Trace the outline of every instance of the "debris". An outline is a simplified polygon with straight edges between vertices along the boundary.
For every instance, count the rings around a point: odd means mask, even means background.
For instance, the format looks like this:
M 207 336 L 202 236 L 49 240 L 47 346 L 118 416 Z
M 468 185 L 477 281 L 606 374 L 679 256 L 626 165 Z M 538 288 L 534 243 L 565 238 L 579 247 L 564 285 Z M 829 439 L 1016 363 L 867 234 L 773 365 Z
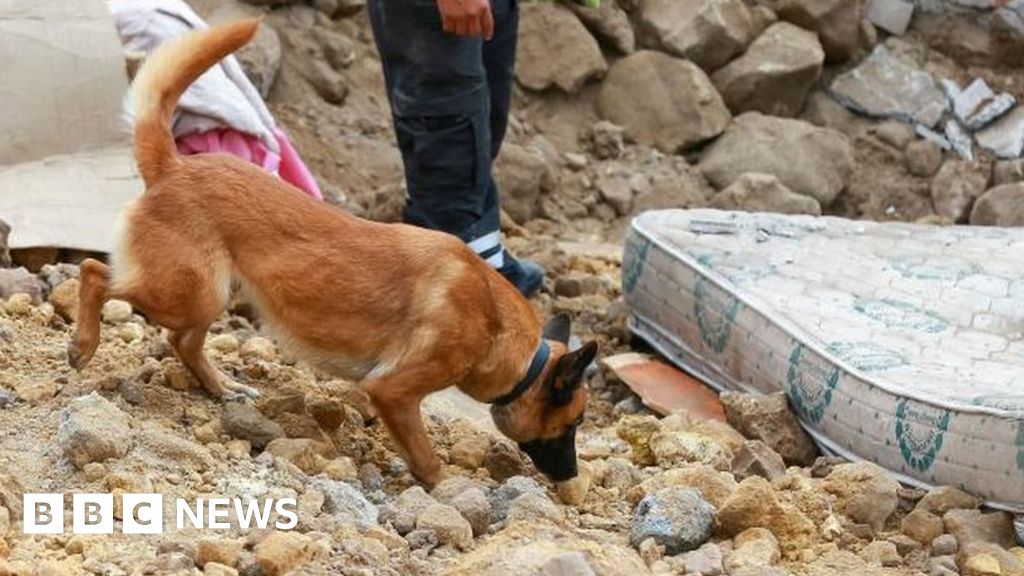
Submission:
M 715 508 L 701 497 L 700 493 L 690 488 L 668 487 L 657 491 L 644 498 L 635 508 L 630 535 L 630 543 L 637 548 L 648 538 L 652 538 L 660 545 L 665 547 L 667 553 L 673 555 L 696 549 L 705 543 L 710 538 L 715 516 Z
M 979 78 L 974 81 L 966 89 L 961 90 L 957 84 L 950 80 L 942 80 L 941 84 L 952 104 L 953 112 L 966 129 L 973 131 L 980 129 L 988 125 L 1010 110 L 1016 104 L 1016 100 L 1012 95 L 1005 93 L 996 95 L 984 80 Z
M 862 0 L 784 0 L 771 3 L 780 18 L 817 33 L 821 40 L 827 63 L 841 63 L 851 58 L 857 49 L 860 38 L 860 24 L 863 17 Z
M 946 122 L 944 131 L 947 139 L 952 149 L 958 153 L 964 160 L 971 161 L 974 159 L 972 138 L 956 120 L 951 119 Z
M 998 186 L 989 190 L 979 197 L 974 205 L 969 218 L 971 225 L 994 226 L 1024 226 L 1024 183 L 1015 183 Z
M 825 56 L 817 36 L 811 32 L 787 22 L 779 22 L 770 27 L 750 45 L 744 54 L 712 74 L 712 81 L 731 111 L 737 114 L 749 111 L 757 111 L 774 116 L 795 117 L 802 109 L 808 94 L 820 77 Z
M 575 15 L 567 8 L 557 3 L 533 2 L 522 5 L 519 28 L 518 54 L 515 65 L 515 75 L 518 82 L 528 89 L 539 91 L 554 87 L 571 94 L 578 92 L 585 82 L 592 78 L 603 76 L 608 68 L 597 41 Z
M 787 214 L 806 214 L 818 216 L 822 213 L 821 207 L 817 200 L 811 197 L 798 194 L 788 189 L 774 175 L 749 173 L 742 176 L 727 188 L 712 198 L 709 207 L 727 210 L 740 210 L 750 212 L 771 212 Z
M 94 392 L 88 395 L 76 398 L 61 412 L 58 433 L 58 440 L 62 453 L 75 467 L 80 469 L 92 462 L 100 462 L 113 458 L 123 457 L 132 446 L 132 436 L 128 421 L 128 416 L 115 405 L 98 394 Z
M 934 127 L 949 108 L 949 102 L 930 74 L 920 68 L 906 56 L 898 54 L 884 44 L 877 45 L 868 58 L 857 67 L 837 77 L 832 83 L 830 89 L 831 94 L 847 107 L 866 115 L 882 118 L 890 118 L 922 124 L 928 127 Z
M 817 447 L 801 426 L 794 413 L 790 410 L 785 392 L 781 392 L 770 395 L 752 395 L 726 392 L 721 395 L 728 423 L 747 438 L 760 440 L 780 455 L 786 463 L 807 466 L 813 464 L 818 454 Z
M 903 0 L 869 0 L 866 16 L 871 23 L 894 35 L 901 36 L 906 32 L 914 13 L 915 5 Z
M 657 52 L 644 50 L 636 52 L 614 63 L 601 87 L 598 102 L 598 110 L 602 117 L 624 127 L 631 137 L 641 143 L 655 146 L 664 153 L 671 153 L 689 149 L 722 133 L 731 119 L 731 114 L 705 72 L 692 63 Z M 637 102 L 643 102 L 644 106 L 636 106 Z
M 641 398 L 646 406 L 660 414 L 683 413 L 696 420 L 711 419 L 725 422 L 725 413 L 716 393 L 699 381 L 668 364 L 642 354 L 627 353 L 600 359 L 601 364 L 610 370 Z
M 645 0 L 634 14 L 638 42 L 642 47 L 660 50 L 670 55 L 690 61 L 708 72 L 718 69 L 742 52 L 754 38 L 757 32 L 751 11 L 742 0 Z
M 979 145 L 1001 158 L 1010 159 L 1019 158 L 1024 150 L 1024 106 L 1019 106 L 989 126 L 977 132 L 975 136 Z
M 937 214 L 954 222 L 966 221 L 970 210 L 976 199 L 984 193 L 988 184 L 991 169 L 989 165 L 960 160 L 950 159 L 945 162 L 933 179 L 931 185 L 931 196 L 934 208 Z

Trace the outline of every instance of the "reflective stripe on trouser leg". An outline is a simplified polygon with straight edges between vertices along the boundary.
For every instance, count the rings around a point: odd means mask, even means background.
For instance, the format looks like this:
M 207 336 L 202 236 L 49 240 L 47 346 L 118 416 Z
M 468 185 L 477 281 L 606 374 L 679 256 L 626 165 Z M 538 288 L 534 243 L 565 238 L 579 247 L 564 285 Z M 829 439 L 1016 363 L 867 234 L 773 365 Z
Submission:
M 489 264 L 495 268 L 501 268 L 504 264 L 504 248 L 501 242 L 501 233 L 498 229 L 483 236 L 468 242 L 468 246 Z

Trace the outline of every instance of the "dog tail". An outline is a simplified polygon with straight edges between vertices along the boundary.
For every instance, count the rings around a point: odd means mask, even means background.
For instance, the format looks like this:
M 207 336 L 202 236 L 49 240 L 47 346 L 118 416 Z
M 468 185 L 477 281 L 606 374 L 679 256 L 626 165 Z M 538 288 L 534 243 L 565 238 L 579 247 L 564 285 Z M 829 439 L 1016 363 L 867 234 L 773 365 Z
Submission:
M 153 185 L 169 170 L 182 161 L 177 152 L 171 125 L 172 116 L 181 94 L 199 77 L 222 59 L 247 43 L 254 36 L 261 19 L 247 19 L 194 32 L 165 43 L 149 56 L 135 78 L 131 94 L 133 114 L 135 118 L 134 139 L 134 150 L 138 166 L 147 188 Z

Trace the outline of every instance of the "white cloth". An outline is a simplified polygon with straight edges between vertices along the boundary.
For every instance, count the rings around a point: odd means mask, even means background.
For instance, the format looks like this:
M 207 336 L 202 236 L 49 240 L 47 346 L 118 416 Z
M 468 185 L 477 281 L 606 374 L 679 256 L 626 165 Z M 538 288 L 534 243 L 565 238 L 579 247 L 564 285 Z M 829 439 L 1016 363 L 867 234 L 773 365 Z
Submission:
M 186 90 L 179 102 L 173 122 L 173 131 L 176 137 L 223 128 L 229 128 L 256 136 L 272 151 L 279 152 L 279 145 L 273 134 L 275 122 L 255 87 L 245 75 L 236 58 L 232 54 L 204 74 Z M 107 5 L 115 19 L 122 43 L 127 50 L 149 53 L 164 42 L 193 30 L 207 28 L 205 23 L 183 0 L 108 0 Z

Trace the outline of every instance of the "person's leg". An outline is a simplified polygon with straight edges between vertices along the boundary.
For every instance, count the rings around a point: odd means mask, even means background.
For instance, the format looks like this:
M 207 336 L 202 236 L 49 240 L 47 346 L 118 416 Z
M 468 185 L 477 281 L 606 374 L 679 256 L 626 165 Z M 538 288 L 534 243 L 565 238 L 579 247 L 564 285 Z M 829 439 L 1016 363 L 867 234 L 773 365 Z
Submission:
M 495 33 L 491 40 L 483 44 L 483 60 L 486 72 L 490 99 L 490 156 L 493 161 L 499 153 L 507 128 L 511 104 L 519 17 L 517 0 L 492 0 L 495 20 Z M 498 232 L 498 255 L 491 260 L 502 274 L 527 296 L 531 295 L 539 289 L 543 280 L 544 270 L 531 261 L 518 261 L 501 246 Z M 500 211 L 500 193 L 489 169 L 487 178 L 488 182 L 487 203 Z
M 497 151 L 491 139 L 492 121 L 488 76 L 485 68 L 483 40 L 444 34 L 434 0 L 370 0 L 368 7 L 384 70 L 397 138 L 404 165 L 407 185 L 406 222 L 457 235 L 493 266 L 505 273 L 506 256 L 500 239 L 500 206 L 491 175 L 492 154 Z M 518 281 L 515 274 L 505 275 L 522 290 L 532 292 L 535 288 Z M 502 20 L 495 27 L 501 32 Z M 496 0 L 497 5 L 509 0 Z

